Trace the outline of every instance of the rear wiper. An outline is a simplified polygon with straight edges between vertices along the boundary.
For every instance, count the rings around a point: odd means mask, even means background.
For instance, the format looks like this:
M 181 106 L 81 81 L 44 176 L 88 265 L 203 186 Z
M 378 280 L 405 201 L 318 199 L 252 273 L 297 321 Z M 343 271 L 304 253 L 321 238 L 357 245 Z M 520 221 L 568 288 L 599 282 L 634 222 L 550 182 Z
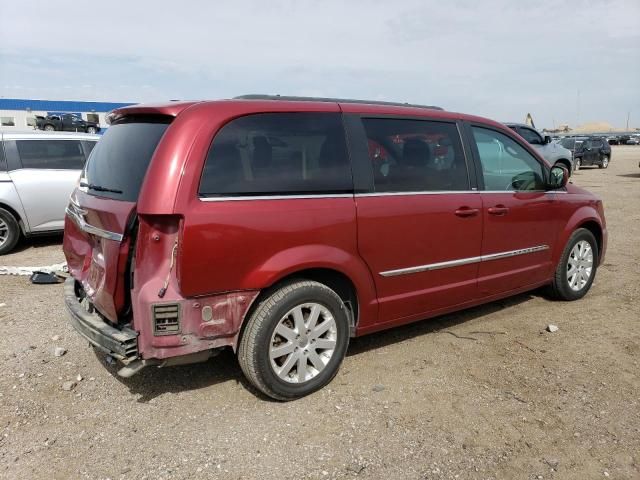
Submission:
M 80 186 L 82 187 L 86 187 L 92 190 L 106 192 L 121 194 L 123 193 L 121 190 L 113 189 L 89 183 L 84 182 L 80 182 Z

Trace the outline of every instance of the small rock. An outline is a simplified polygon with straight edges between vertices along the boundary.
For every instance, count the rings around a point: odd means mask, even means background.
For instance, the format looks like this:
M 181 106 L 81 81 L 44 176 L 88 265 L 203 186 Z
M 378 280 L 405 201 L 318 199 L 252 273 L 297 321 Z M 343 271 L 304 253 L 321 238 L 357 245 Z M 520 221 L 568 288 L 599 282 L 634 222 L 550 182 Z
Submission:
M 55 335 L 51 337 L 51 340 L 53 341 L 57 341 L 61 338 L 60 337 L 59 335 Z
M 67 381 L 62 384 L 62 389 L 65 391 L 71 391 L 76 385 L 76 383 L 72 381 Z
M 57 357 L 61 357 L 66 354 L 67 350 L 65 348 L 61 347 L 55 347 L 54 351 L 54 355 Z
M 77 382 L 79 382 L 83 380 L 83 378 L 79 373 L 76 378 Z
M 559 464 L 559 460 L 555 458 L 548 458 L 544 460 L 547 465 L 553 469 L 557 469 Z
M 559 327 L 555 325 L 551 324 L 549 324 L 546 328 L 547 331 L 551 333 L 554 333 L 558 331 L 559 329 Z
M 356 475 L 360 473 L 364 470 L 365 466 L 355 462 L 349 465 L 348 465 L 346 469 L 351 472 L 355 473 Z
M 372 390 L 375 392 L 380 392 L 384 390 L 385 390 L 385 386 L 380 384 L 377 384 L 373 386 Z
M 107 355 L 105 358 L 106 363 L 110 365 L 112 365 L 116 363 L 116 361 L 111 355 Z
M 90 377 L 89 380 L 91 381 L 95 381 L 95 377 Z
M 2 307 L 6 307 L 6 303 L 0 303 L 0 309 Z
M 605 477 L 609 477 L 609 473 L 606 471 L 603 472 L 603 473 Z

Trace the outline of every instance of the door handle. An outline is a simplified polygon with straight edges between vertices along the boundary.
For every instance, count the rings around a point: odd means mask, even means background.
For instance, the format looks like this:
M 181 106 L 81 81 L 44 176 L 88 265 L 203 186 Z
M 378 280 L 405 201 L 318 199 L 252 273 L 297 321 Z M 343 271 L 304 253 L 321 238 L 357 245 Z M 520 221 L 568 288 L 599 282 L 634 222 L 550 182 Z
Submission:
M 479 209 L 475 208 L 463 207 L 461 207 L 455 211 L 455 215 L 459 216 L 460 217 L 468 217 L 477 215 L 479 213 Z
M 488 213 L 492 215 L 498 215 L 498 216 L 507 214 L 509 210 L 509 208 L 503 205 L 500 204 L 493 207 L 488 208 Z

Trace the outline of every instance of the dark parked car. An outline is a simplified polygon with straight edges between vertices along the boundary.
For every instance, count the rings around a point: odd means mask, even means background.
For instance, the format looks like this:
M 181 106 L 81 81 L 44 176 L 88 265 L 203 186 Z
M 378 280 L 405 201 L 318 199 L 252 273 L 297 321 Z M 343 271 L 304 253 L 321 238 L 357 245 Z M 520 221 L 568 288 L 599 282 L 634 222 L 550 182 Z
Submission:
M 607 168 L 611 158 L 611 147 L 604 137 L 591 136 L 589 137 L 565 137 L 559 143 L 566 148 L 573 151 L 574 159 L 574 171 L 584 166 L 591 166 L 596 165 L 600 168 Z
M 329 99 L 252 98 L 221 101 L 183 102 L 125 107 L 111 112 L 111 125 L 92 153 L 66 211 L 64 250 L 70 274 L 63 290 L 72 325 L 87 341 L 125 365 L 118 374 L 129 377 L 148 365 L 165 366 L 203 361 L 225 347 L 236 352 L 242 370 L 257 390 L 282 401 L 307 395 L 332 381 L 346 353 L 350 338 L 493 301 L 547 285 L 558 299 L 577 300 L 588 292 L 606 252 L 607 232 L 601 199 L 568 181 L 568 169 L 549 165 L 532 145 L 504 125 L 483 118 L 430 108 Z
M 36 117 L 36 128 L 41 130 L 50 131 L 59 131 L 82 132 L 93 134 L 98 133 L 100 129 L 99 123 L 84 120 L 79 116 L 71 114 L 64 114 L 62 115 L 52 115 L 44 117 L 40 116 Z

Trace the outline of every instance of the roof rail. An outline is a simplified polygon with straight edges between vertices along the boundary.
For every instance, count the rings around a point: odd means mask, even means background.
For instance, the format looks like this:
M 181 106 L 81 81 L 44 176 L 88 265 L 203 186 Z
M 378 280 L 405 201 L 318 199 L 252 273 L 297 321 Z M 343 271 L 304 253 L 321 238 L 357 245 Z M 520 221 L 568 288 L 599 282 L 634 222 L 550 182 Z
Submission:
M 268 95 L 261 94 L 249 94 L 245 95 L 237 96 L 232 99 L 261 100 L 299 101 L 325 102 L 336 103 L 371 104 L 376 105 L 397 106 L 429 109 L 436 110 L 443 110 L 443 108 L 436 106 L 422 105 L 406 103 L 382 101 L 351 99 L 338 98 L 316 97 L 294 96 Z

